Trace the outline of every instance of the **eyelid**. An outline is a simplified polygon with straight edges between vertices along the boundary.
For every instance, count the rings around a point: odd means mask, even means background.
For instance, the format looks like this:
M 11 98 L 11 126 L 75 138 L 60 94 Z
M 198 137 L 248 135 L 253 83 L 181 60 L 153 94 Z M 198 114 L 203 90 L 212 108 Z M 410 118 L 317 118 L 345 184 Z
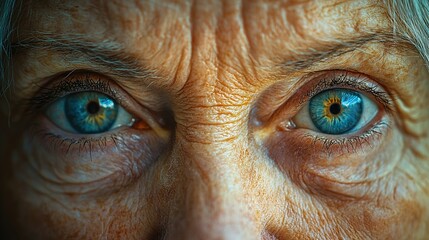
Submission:
M 372 100 L 368 93 L 361 92 L 350 89 L 353 92 L 359 94 L 361 99 L 363 108 L 360 118 L 354 127 L 343 133 L 339 134 L 333 134 L 323 133 L 323 131 L 317 128 L 310 116 L 310 102 L 307 102 L 304 106 L 291 120 L 297 128 L 307 129 L 316 132 L 320 135 L 325 135 L 331 138 L 335 137 L 360 134 L 368 129 L 368 125 L 375 120 L 378 120 L 380 116 L 386 112 L 382 109 L 380 109 L 380 104 L 376 103 L 375 100 Z M 324 92 L 333 90 L 341 92 L 347 89 L 342 87 L 340 88 L 332 88 L 321 92 L 316 95 L 318 95 Z
M 143 120 L 156 132 L 162 136 L 166 136 L 168 135 L 161 125 L 163 123 L 163 119 L 156 115 L 156 111 L 154 111 L 149 108 L 138 103 L 124 90 L 110 78 L 101 74 L 94 72 L 79 70 L 75 70 L 69 72 L 60 74 L 54 77 L 47 86 L 43 86 L 35 96 L 29 100 L 30 114 L 32 113 L 36 115 L 45 110 L 48 106 L 66 95 L 78 92 L 91 91 L 99 92 L 107 95 L 111 97 L 130 114 L 135 118 L 136 122 Z
M 310 98 L 322 91 L 327 90 L 332 88 L 336 88 L 340 87 L 349 88 L 353 90 L 358 90 L 361 92 L 368 93 L 372 94 L 375 99 L 387 109 L 392 109 L 393 107 L 392 102 L 389 96 L 382 86 L 378 84 L 368 76 L 361 73 L 356 73 L 345 71 L 333 71 L 323 75 L 315 79 L 319 81 L 314 87 L 313 90 L 307 93 L 307 97 Z
M 61 73 L 52 77 L 50 81 L 46 85 L 41 87 L 34 97 L 31 98 L 31 102 L 37 110 L 44 108 L 58 99 L 73 93 L 85 91 L 94 91 L 103 93 L 111 97 L 121 105 L 123 105 L 123 101 L 116 89 L 111 83 L 110 79 L 99 74 L 92 72 L 77 70 Z
M 352 72 L 344 70 L 329 70 L 331 71 L 319 72 L 310 74 L 303 77 L 303 84 L 292 93 L 288 99 L 283 100 L 283 103 L 264 120 L 270 126 L 277 126 L 285 124 L 289 124 L 289 120 L 293 118 L 305 105 L 313 96 L 325 90 L 336 88 L 345 88 L 357 91 L 362 93 L 366 93 L 367 97 L 374 100 L 379 105 L 381 109 L 387 112 L 393 112 L 394 110 L 393 102 L 388 94 L 381 85 L 377 83 L 371 78 L 361 73 Z
M 50 119 L 57 127 L 69 133 L 77 135 L 86 135 L 103 134 L 111 131 L 115 129 L 127 126 L 130 127 L 135 123 L 136 119 L 124 109 L 121 105 L 117 104 L 117 115 L 115 119 L 109 129 L 105 131 L 101 131 L 100 133 L 79 133 L 72 125 L 67 116 L 65 108 L 67 100 L 66 101 L 67 96 L 58 99 L 53 103 L 48 106 L 45 112 L 46 117 Z M 83 94 L 93 93 L 92 91 L 90 92 L 85 91 L 76 94 L 85 93 Z M 104 97 L 106 95 L 97 95 L 100 97 Z

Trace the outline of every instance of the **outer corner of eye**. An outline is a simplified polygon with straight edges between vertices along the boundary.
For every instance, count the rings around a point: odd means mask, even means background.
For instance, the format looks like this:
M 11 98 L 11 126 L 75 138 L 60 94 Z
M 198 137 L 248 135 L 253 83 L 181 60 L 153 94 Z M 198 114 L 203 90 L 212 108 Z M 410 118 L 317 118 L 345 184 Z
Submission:
M 377 116 L 379 109 L 376 103 L 362 93 L 350 89 L 336 88 L 334 89 L 329 89 L 321 92 L 312 97 L 298 113 L 293 119 L 294 122 L 297 128 L 304 128 L 330 135 L 340 135 L 358 131 L 363 128 Z

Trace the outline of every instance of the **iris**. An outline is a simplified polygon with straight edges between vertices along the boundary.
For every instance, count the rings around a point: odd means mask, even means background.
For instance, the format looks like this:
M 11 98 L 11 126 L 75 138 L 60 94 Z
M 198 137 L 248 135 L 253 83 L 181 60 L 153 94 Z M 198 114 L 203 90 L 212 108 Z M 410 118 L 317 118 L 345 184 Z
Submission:
M 313 97 L 310 101 L 309 106 L 309 111 L 311 119 L 317 129 L 324 133 L 337 135 L 346 133 L 354 128 L 358 123 L 362 116 L 363 108 L 363 103 L 361 95 L 355 91 L 347 89 L 331 89 L 322 92 Z
M 104 94 L 96 92 L 81 92 L 66 96 L 64 105 L 65 115 L 70 124 L 77 132 L 85 134 L 91 134 L 104 132 L 109 130 L 116 121 L 118 114 L 118 104 L 111 98 Z

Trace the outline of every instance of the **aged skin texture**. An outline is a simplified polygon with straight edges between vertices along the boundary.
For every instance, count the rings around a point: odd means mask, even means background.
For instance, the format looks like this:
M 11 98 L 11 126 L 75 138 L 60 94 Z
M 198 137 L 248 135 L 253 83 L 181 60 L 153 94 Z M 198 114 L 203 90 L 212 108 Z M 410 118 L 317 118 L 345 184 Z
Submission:
M 350 239 L 421 239 L 429 235 L 429 136 L 427 132 L 429 125 L 429 74 L 421 58 L 412 47 L 395 36 L 385 8 L 381 2 L 371 1 L 130 1 L 63 1 L 25 1 L 17 19 L 13 57 L 14 90 L 6 102 L 2 100 L 1 195 L 6 197 L 2 207 L 13 235 L 33 239 Z M 68 93 L 96 91 L 112 96 L 135 120 L 132 124 L 97 134 L 78 134 L 65 131 L 48 117 L 45 108 Z M 375 104 L 377 111 L 357 132 L 340 135 L 324 134 L 311 127 L 303 113 L 311 97 L 327 88 L 340 87 L 359 91 Z

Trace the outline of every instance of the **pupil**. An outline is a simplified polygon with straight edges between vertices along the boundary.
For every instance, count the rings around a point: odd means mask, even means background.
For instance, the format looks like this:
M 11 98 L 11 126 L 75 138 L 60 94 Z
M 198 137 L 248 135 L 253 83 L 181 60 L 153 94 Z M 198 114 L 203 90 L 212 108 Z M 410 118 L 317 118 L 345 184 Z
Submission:
M 99 109 L 100 111 L 100 107 L 98 103 L 99 102 L 92 101 L 87 104 L 86 108 L 89 114 L 94 114 L 98 113 Z
M 341 112 L 341 108 L 340 104 L 336 103 L 335 103 L 331 105 L 330 108 L 330 112 L 334 115 L 336 115 L 340 113 Z

